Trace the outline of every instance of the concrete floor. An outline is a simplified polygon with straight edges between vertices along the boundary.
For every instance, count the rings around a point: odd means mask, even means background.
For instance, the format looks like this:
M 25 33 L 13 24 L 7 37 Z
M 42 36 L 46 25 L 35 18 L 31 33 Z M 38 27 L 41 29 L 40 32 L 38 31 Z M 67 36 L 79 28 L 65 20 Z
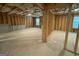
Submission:
M 0 34 L 0 55 L 13 56 L 65 56 L 63 55 L 68 56 L 73 56 L 74 54 L 68 51 L 64 50 L 63 51 L 63 46 L 64 42 L 65 32 L 61 31 L 53 31 L 49 37 L 48 38 L 48 42 L 47 43 L 43 43 L 42 40 L 42 33 L 41 29 L 37 28 L 28 28 L 30 29 L 20 30 L 16 31 L 7 33 Z M 74 33 L 69 33 L 69 39 L 67 47 L 68 46 L 67 48 L 71 50 L 73 50 L 73 41 L 75 40 L 76 34 Z

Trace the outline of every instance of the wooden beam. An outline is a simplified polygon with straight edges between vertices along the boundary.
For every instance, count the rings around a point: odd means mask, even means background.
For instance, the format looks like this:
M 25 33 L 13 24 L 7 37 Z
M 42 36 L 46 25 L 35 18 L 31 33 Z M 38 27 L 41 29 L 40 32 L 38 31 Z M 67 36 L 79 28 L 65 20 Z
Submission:
M 36 6 L 43 10 L 44 10 L 43 4 L 37 3 L 33 5 Z
M 14 15 L 15 25 L 17 25 L 17 23 L 16 14 Z
M 75 43 L 74 50 L 75 55 L 76 55 L 78 46 L 79 36 L 79 26 L 78 24 L 77 35 Z
M 75 52 L 68 49 L 64 49 L 69 52 L 73 53 Z M 75 55 L 79 55 L 79 53 L 75 53 Z
M 69 5 L 73 5 L 72 4 L 62 3 L 50 3 L 52 4 L 48 3 L 46 4 L 44 4 L 44 8 L 48 10 L 51 9 L 62 8 L 68 8 Z
M 13 7 L 12 7 L 11 11 L 7 12 L 10 13 L 13 11 L 18 9 L 19 10 L 23 11 L 24 10 L 16 6 L 15 6 Z M 24 4 L 21 4 L 22 7 Z M 10 7 L 11 7 L 11 6 L 10 5 Z
M 0 24 L 3 24 L 4 23 L 2 13 L 1 11 L 0 15 L 0 19 L 1 23 Z
M 65 50 L 67 48 L 67 44 L 68 38 L 69 26 L 70 20 L 71 8 L 72 5 L 69 5 L 69 12 L 67 17 L 67 21 L 66 32 L 65 37 L 64 48 Z
M 15 15 L 16 21 L 16 25 L 18 25 L 18 19 L 17 15 Z
M 20 25 L 20 19 L 18 14 L 18 25 Z
M 7 15 L 8 21 L 9 26 L 11 26 L 11 15 Z
M 11 9 L 12 10 L 7 13 L 12 14 L 10 13 L 17 9 L 18 8 L 14 7 Z
M 13 14 L 11 15 L 12 21 L 12 27 L 14 24 L 14 15 Z
M 43 42 L 47 42 L 48 32 L 49 28 L 48 27 L 49 21 L 48 23 L 49 17 L 49 10 L 45 10 L 44 13 L 44 15 L 42 21 L 42 38 Z
M 4 2 L 0 8 L 0 10 L 1 10 L 8 5 L 5 3 Z
M 19 15 L 19 16 L 20 26 L 21 24 L 21 15 Z
M 4 24 L 7 24 L 7 15 L 6 17 L 7 14 L 6 13 L 2 13 L 2 16 Z

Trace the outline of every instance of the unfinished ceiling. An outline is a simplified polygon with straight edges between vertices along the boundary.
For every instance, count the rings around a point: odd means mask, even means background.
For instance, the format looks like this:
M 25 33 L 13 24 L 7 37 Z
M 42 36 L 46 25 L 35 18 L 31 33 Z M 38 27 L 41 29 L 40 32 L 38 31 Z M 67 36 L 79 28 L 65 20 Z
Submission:
M 19 14 L 23 15 L 30 16 L 31 13 L 32 15 L 33 16 L 42 16 L 42 12 L 41 8 L 36 5 L 38 4 L 34 5 L 36 4 L 30 4 L 26 3 L 28 4 L 16 3 L 8 3 L 4 4 L 0 4 L 0 12 L 7 12 L 9 14 Z
M 70 4 L 62 4 L 58 5 L 55 5 L 59 8 L 53 7 L 50 11 L 54 14 L 67 14 L 69 10 L 69 6 Z M 71 13 L 79 13 L 79 4 L 71 4 L 71 8 Z
M 7 12 L 9 14 L 19 14 L 29 16 L 34 16 L 32 17 L 38 16 L 42 16 L 43 15 L 43 11 L 46 9 L 47 10 L 51 10 L 49 11 L 53 14 L 63 14 L 68 13 L 69 7 L 69 5 L 72 5 L 71 10 L 72 8 L 72 13 L 78 13 L 79 11 L 79 4 L 73 4 L 59 3 L 54 3 L 50 4 L 48 3 L 44 4 L 43 2 L 43 4 L 37 3 L 39 4 L 29 3 L 7 3 L 3 4 L 4 3 L 0 4 L 0 12 Z

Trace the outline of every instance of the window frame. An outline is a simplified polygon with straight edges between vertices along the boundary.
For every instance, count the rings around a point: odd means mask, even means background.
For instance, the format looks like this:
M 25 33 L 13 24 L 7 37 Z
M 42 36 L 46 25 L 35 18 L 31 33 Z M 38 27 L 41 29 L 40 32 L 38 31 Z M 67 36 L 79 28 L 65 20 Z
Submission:
M 75 27 L 74 26 L 74 17 L 78 17 L 79 17 L 79 15 L 75 15 L 73 18 L 72 27 L 73 29 L 77 29 L 79 28 L 77 27 L 78 28 Z M 78 25 L 79 26 L 79 22 L 78 20 Z M 79 19 L 79 18 L 78 18 L 78 19 Z

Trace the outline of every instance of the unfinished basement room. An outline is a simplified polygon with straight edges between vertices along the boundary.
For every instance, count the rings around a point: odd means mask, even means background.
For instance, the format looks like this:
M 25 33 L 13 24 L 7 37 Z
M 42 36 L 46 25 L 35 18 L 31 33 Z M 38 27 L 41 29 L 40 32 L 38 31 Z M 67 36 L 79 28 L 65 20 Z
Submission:
M 0 56 L 79 56 L 79 4 L 77 3 L 0 3 Z

